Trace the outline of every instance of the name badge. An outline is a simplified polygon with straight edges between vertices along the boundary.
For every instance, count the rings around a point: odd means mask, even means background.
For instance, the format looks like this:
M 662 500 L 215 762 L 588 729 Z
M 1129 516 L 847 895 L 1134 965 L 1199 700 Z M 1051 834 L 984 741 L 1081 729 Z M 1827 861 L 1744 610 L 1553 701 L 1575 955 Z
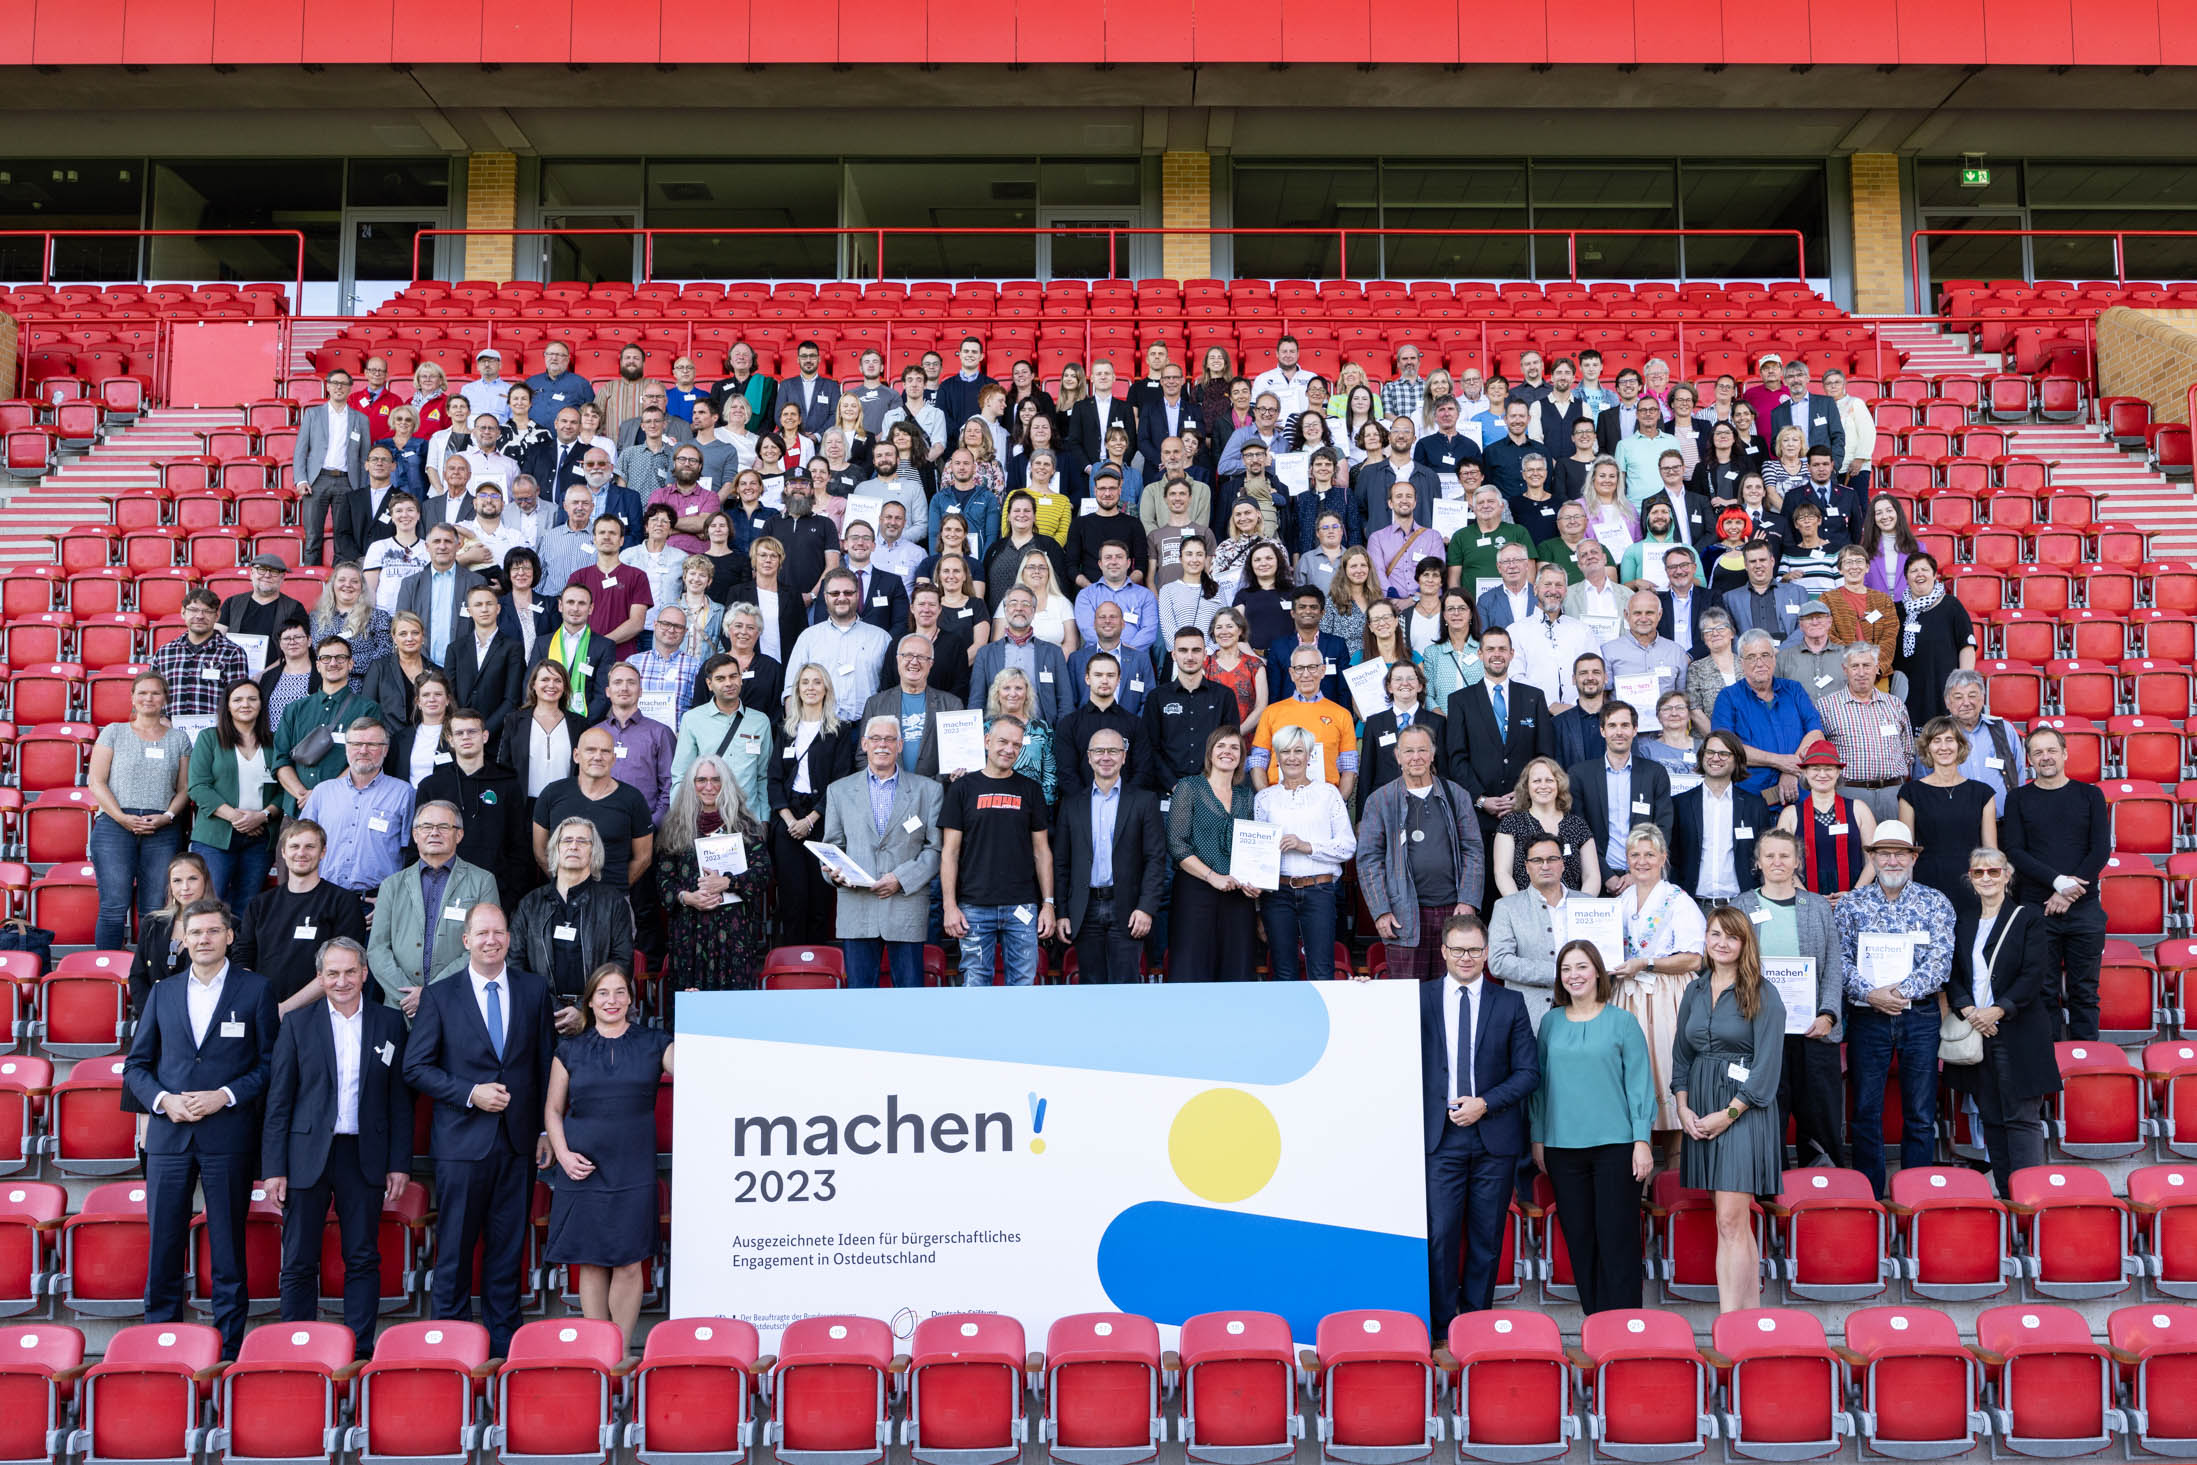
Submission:
M 1142 693 L 1145 689 L 1145 685 L 1141 680 L 1132 680 L 1129 684 L 1129 691 Z
M 1845 835 L 1849 830 L 1848 824 L 1842 822 L 1828 826 L 1828 832 L 1834 836 Z
M 624 745 L 617 745 L 615 749 L 615 755 L 618 760 L 622 761 L 627 758 L 629 751 L 628 747 Z
M 1827 421 L 1826 417 L 1820 416 L 1816 416 L 1813 420 L 1813 425 L 1818 426 L 1825 426 Z
M 798 758 L 799 752 L 798 748 L 789 747 L 782 752 L 782 758 L 788 760 L 793 760 Z
M 1984 759 L 1986 768 L 1995 771 L 2003 771 L 2005 766 L 2004 760 L 1995 756 Z
M 1055 682 L 1054 674 L 1050 671 L 1041 671 L 1039 675 L 1039 681 L 1043 684 L 1051 684 Z
M 313 923 L 306 923 L 295 927 L 293 934 L 293 940 L 312 940 L 316 938 L 317 930 L 317 925 Z
M 889 597 L 885 595 L 877 595 L 872 597 L 870 602 L 873 607 L 883 608 L 889 606 L 890 602 Z
M 222 671 L 218 666 L 208 665 L 201 668 L 200 676 L 202 680 L 213 681 L 219 681 L 222 677 Z
M 1930 934 L 1926 931 L 1917 931 L 1910 933 L 1913 943 L 1918 947 L 1930 944 Z
M 1171 799 L 1161 799 L 1160 804 L 1161 812 L 1164 814 L 1168 812 L 1171 806 Z
M 1328 677 L 1333 677 L 1336 673 L 1336 663 L 1330 659 L 1323 662 L 1323 676 Z
M 1896 725 L 1888 723 L 1880 723 L 1880 736 L 1891 737 L 1898 735 Z
M 235 1039 L 245 1037 L 245 1024 L 240 1020 L 232 1019 L 221 1023 L 219 1031 L 219 1036 L 226 1039 Z
M 1020 905 L 1014 908 L 1014 917 L 1020 922 L 1026 925 L 1031 924 L 1034 918 L 1034 912 L 1026 905 Z
M 1734 1062 L 1727 1064 L 1728 1076 L 1736 1082 L 1745 1083 L 1749 1078 L 1751 1071 L 1747 1066 Z
M 763 740 L 760 734 L 743 734 L 741 740 L 743 752 L 753 756 L 759 756 L 763 750 Z
M 914 833 L 922 827 L 922 822 L 919 817 L 911 816 L 903 822 L 902 828 L 909 833 Z
M 1382 747 L 1389 747 L 1395 745 L 1397 741 L 1397 735 L 1393 733 L 1389 733 L 1379 736 L 1378 745 Z
M 391 826 L 386 818 L 375 816 L 369 818 L 367 822 L 369 830 L 378 833 L 387 833 Z
M 616 577 L 606 576 L 601 580 L 601 588 L 606 589 L 616 589 L 618 585 Z
M 1635 799 L 1631 806 L 1633 812 L 1637 814 L 1648 814 L 1652 812 L 1650 802 Z
M 378 1058 L 386 1068 L 393 1063 L 394 1053 L 394 1045 L 392 1041 L 385 1041 L 376 1051 Z
M 162 747 L 149 746 L 142 749 L 144 757 L 151 760 L 164 761 L 166 749 Z
M 1758 909 L 1749 913 L 1749 918 L 1755 925 L 1766 925 L 1774 919 L 1772 912 Z
M 1832 676 L 1826 674 L 1815 677 L 1815 685 L 1819 687 L 1829 685 L 1833 680 Z
M 1867 613 L 1863 618 L 1866 623 L 1874 624 L 1882 618 L 1882 611 L 1872 610 Z
M 576 940 L 577 934 L 576 927 L 569 925 L 560 925 L 553 928 L 553 938 L 560 941 L 567 941 Z
M 343 731 L 332 731 L 332 740 L 334 744 L 341 746 L 347 744 L 347 733 Z
M 851 664 L 845 664 L 837 668 L 836 675 L 843 677 L 849 677 L 854 675 L 855 667 Z
M 1753 839 L 1755 835 L 1751 826 L 1735 826 L 1733 839 Z
M 1139 613 L 1132 611 L 1124 610 L 1122 613 L 1125 623 L 1131 625 L 1136 625 L 1140 623 L 1140 618 Z

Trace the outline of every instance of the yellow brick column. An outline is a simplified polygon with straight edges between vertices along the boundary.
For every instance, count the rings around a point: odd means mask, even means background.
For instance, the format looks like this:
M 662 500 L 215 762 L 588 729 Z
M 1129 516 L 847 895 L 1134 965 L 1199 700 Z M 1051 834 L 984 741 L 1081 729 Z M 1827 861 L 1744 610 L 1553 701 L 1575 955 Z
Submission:
M 507 229 L 516 227 L 516 156 L 508 152 L 473 153 L 468 159 L 468 182 L 465 227 L 472 229 Z M 448 250 L 452 261 L 464 263 L 463 277 L 503 283 L 514 278 L 515 239 L 509 235 L 438 240 L 438 266 L 443 265 L 443 251 Z M 437 271 L 454 280 L 459 273 L 443 267 Z
M 1906 314 L 1913 308 L 1908 291 L 1906 241 L 1902 226 L 1899 158 L 1893 153 L 1854 154 L 1850 161 L 1855 292 L 1854 309 L 1860 314 Z
M 1211 156 L 1203 151 L 1170 151 L 1162 154 L 1162 223 L 1167 228 L 1203 229 L 1211 226 Z M 1163 235 L 1162 274 L 1177 280 L 1211 277 L 1213 256 L 1211 236 L 1197 234 Z

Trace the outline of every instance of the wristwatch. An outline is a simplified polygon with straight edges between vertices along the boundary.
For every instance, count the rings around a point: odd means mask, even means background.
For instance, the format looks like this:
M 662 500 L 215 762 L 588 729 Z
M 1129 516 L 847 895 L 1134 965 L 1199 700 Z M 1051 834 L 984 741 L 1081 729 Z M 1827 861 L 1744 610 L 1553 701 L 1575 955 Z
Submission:
M 1744 1107 L 1740 1102 L 1735 1100 L 1727 1108 L 1725 1112 L 1728 1120 L 1735 1121 L 1744 1114 Z

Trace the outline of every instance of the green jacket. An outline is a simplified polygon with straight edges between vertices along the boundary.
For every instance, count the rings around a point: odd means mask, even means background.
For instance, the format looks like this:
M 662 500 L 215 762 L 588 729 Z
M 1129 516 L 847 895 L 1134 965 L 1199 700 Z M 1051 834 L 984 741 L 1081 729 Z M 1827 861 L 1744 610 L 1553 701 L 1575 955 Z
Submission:
M 348 758 L 342 741 L 335 741 L 317 763 L 299 766 L 292 758 L 291 749 L 315 727 L 334 724 L 336 732 L 361 717 L 381 719 L 383 714 L 377 703 L 364 693 L 357 678 L 352 678 L 343 691 L 332 696 L 318 689 L 288 707 L 274 736 L 273 768 L 294 767 L 307 791 L 344 770 Z M 286 792 L 283 798 L 284 813 L 295 815 L 299 803 Z
M 189 795 L 195 810 L 190 839 L 219 849 L 228 850 L 235 832 L 228 822 L 215 816 L 216 808 L 237 805 L 240 794 L 238 754 L 219 745 L 214 728 L 202 729 L 193 745 L 189 762 Z M 282 790 L 273 773 L 274 759 L 272 749 L 264 749 L 268 770 L 261 796 L 264 807 L 278 803 Z
M 420 864 L 414 863 L 386 877 L 378 888 L 367 950 L 370 971 L 390 1004 L 396 1006 L 404 988 L 424 985 L 421 969 L 425 930 Z M 438 970 L 427 981 L 464 965 L 468 958 L 461 944 L 465 912 L 480 901 L 501 902 L 497 882 L 487 871 L 454 856 L 441 899 L 435 946 Z

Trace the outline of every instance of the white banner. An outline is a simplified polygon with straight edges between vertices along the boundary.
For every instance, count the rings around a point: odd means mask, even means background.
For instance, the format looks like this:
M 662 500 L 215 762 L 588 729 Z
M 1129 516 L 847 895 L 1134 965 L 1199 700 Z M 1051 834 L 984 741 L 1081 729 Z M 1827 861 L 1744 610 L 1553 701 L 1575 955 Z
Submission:
M 674 1316 L 741 1316 L 759 1328 L 767 1351 L 798 1317 L 847 1313 L 888 1319 L 903 1342 L 923 1316 L 980 1309 L 1016 1315 L 1033 1340 L 1065 1314 L 1117 1310 L 1152 1316 L 1170 1347 L 1184 1318 L 1224 1307 L 1279 1312 L 1310 1343 L 1321 1315 L 1352 1306 L 1424 1312 L 1428 1304 L 1418 983 L 1289 983 L 684 994 L 680 1007 L 672 1235 Z

